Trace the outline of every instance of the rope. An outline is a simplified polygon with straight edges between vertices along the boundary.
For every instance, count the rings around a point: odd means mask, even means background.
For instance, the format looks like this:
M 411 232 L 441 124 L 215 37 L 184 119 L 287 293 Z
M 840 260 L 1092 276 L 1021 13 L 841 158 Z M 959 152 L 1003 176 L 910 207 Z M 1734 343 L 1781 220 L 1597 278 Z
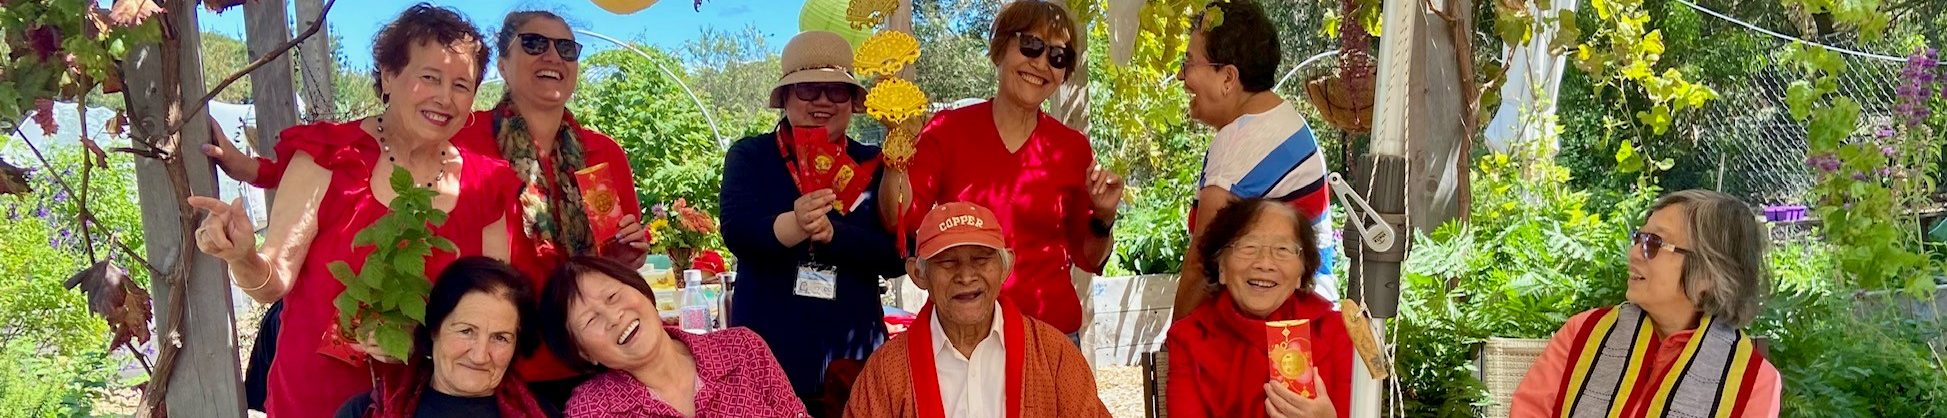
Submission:
M 1686 0 L 1674 0 L 1693 9 L 1730 22 L 1757 32 L 1786 41 L 1808 44 L 1826 49 L 1834 52 L 1866 58 L 1904 63 L 1909 61 L 1905 58 L 1857 51 L 1814 42 L 1768 30 L 1696 4 Z

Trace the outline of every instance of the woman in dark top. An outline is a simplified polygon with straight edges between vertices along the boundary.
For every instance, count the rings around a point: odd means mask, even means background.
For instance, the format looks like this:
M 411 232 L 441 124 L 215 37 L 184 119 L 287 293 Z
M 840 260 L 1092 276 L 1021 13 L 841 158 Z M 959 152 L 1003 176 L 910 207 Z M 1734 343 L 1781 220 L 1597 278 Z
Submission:
M 880 150 L 844 137 L 851 114 L 863 108 L 864 90 L 851 74 L 852 54 L 848 42 L 830 32 L 807 32 L 792 38 L 782 54 L 783 73 L 773 92 L 770 106 L 784 110 L 777 132 L 741 139 L 727 153 L 720 199 L 725 245 L 739 260 L 735 295 L 730 310 L 730 325 L 751 328 L 774 350 L 797 395 L 807 402 L 807 411 L 816 416 L 835 416 L 850 393 L 846 385 L 886 336 L 879 299 L 881 276 L 901 276 L 903 267 L 890 233 L 879 225 L 877 205 L 869 191 L 842 203 L 832 189 L 800 190 L 797 174 L 811 168 L 796 165 L 799 141 L 827 141 L 842 149 L 871 181 L 864 191 L 876 190 L 881 176 L 874 163 Z M 795 138 L 794 132 L 813 132 L 822 127 L 823 137 Z
M 538 343 L 534 328 L 527 326 L 534 314 L 530 281 L 506 263 L 483 257 L 467 257 L 454 262 L 436 280 L 425 309 L 425 325 L 415 331 L 415 354 L 407 366 L 390 366 L 372 392 L 351 398 L 337 411 L 337 418 L 448 417 L 476 418 L 561 416 L 558 408 L 537 401 L 509 368 L 516 356 L 531 353 Z

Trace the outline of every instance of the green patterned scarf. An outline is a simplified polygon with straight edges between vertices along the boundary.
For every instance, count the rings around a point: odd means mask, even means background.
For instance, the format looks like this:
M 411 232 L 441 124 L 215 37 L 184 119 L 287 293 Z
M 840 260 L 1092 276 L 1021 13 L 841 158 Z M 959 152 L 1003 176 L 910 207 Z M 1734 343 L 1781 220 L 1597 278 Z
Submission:
M 535 144 L 528 132 L 526 122 L 518 113 L 510 109 L 499 113 L 503 115 L 498 122 L 497 139 L 503 155 L 511 165 L 520 181 L 519 196 L 524 231 L 535 240 L 555 243 L 564 256 L 593 255 L 594 243 L 574 173 L 585 167 L 584 153 L 573 126 L 564 118 L 555 142 L 553 152 L 555 167 L 552 173 L 544 173 Z M 551 193 L 545 175 L 551 175 L 559 193 Z

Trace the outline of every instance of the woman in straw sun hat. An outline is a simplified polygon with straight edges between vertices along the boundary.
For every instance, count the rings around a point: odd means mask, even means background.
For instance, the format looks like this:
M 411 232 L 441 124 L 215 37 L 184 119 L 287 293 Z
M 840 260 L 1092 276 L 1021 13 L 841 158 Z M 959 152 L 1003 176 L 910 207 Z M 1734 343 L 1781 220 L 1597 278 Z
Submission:
M 862 144 L 845 136 L 852 115 L 863 110 L 864 89 L 852 74 L 853 52 L 847 41 L 832 32 L 812 31 L 794 36 L 783 52 L 780 77 L 771 94 L 769 105 L 783 112 L 775 132 L 739 139 L 727 153 L 720 199 L 725 244 L 739 261 L 736 295 L 730 308 L 730 324 L 755 330 L 772 347 L 799 397 L 805 400 L 810 414 L 835 417 L 849 393 L 849 383 L 866 358 L 887 338 L 879 301 L 879 277 L 903 274 L 891 233 L 880 227 L 878 207 L 870 191 L 878 189 L 880 148 Z

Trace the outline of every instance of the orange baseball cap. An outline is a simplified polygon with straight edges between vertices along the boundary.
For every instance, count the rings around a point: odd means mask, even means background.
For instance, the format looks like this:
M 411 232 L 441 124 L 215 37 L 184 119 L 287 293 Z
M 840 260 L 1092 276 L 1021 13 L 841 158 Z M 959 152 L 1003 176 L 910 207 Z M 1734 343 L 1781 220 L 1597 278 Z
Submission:
M 917 253 L 923 258 L 931 258 L 950 248 L 965 245 L 978 245 L 1005 251 L 1005 238 L 999 221 L 992 211 L 976 204 L 965 202 L 952 202 L 934 206 L 923 219 L 917 232 Z

